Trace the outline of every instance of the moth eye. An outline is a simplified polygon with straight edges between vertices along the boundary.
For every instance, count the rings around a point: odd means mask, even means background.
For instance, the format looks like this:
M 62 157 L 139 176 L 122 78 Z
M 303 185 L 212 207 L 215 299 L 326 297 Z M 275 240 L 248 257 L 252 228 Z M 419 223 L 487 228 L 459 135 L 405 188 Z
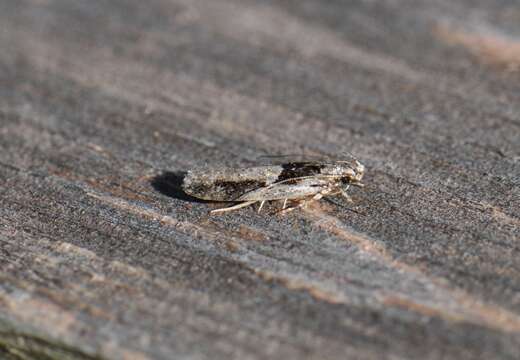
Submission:
M 351 182 L 349 177 L 342 177 L 341 179 L 341 183 L 344 184 L 350 184 L 350 182 Z

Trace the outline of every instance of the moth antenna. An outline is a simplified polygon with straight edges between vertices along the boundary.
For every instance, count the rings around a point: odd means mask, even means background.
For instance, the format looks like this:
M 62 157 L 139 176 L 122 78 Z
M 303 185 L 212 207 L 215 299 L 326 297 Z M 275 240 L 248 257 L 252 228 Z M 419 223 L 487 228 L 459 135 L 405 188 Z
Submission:
M 258 209 L 258 213 L 260 213 L 266 201 L 267 200 L 263 200 L 263 202 L 262 200 Z
M 355 213 L 359 215 L 365 216 L 367 215 L 363 213 L 351 208 L 331 199 L 332 198 L 325 197 L 324 200 L 335 205 L 339 207 Z
M 253 204 L 257 202 L 257 200 L 253 200 L 255 201 L 248 201 L 240 203 L 236 205 L 230 207 L 217 209 L 213 210 L 210 211 L 210 214 L 215 214 L 227 212 L 239 209 Z
M 343 151 L 342 153 L 341 151 L 341 156 L 346 159 L 341 161 L 344 162 L 354 161 L 358 164 L 357 157 L 352 154 L 352 153 L 347 151 Z

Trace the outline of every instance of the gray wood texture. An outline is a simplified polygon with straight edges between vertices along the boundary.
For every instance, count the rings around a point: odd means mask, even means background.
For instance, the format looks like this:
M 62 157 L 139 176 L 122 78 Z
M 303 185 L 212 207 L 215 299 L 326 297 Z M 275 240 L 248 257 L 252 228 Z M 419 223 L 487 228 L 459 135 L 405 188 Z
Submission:
M 267 0 L 116 0 L 110 1 L 0 0 L 0 359 L 520 359 L 520 5 L 518 1 L 422 0 L 367 1 Z M 280 203 L 272 203 L 259 215 L 253 207 L 220 216 L 208 216 L 208 211 L 226 204 L 195 202 L 178 190 L 183 170 L 210 165 L 249 166 L 264 154 L 302 154 L 333 155 L 351 151 L 366 165 L 365 189 L 352 189 L 353 204 L 322 201 L 286 215 L 275 214 Z

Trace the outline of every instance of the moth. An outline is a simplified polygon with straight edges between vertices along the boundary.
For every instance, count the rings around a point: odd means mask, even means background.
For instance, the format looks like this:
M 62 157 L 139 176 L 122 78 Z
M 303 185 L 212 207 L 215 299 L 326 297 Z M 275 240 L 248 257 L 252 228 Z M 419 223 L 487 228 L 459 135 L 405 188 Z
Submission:
M 185 193 L 200 199 L 223 202 L 234 202 L 239 203 L 232 206 L 211 211 L 212 214 L 221 213 L 236 210 L 260 202 L 259 213 L 266 201 L 283 200 L 282 211 L 289 211 L 304 206 L 310 201 L 318 200 L 325 196 L 341 194 L 350 201 L 347 191 L 350 186 L 363 186 L 361 180 L 366 169 L 360 162 L 353 158 L 348 160 L 301 160 L 285 162 L 277 165 L 269 165 L 241 168 L 212 168 L 189 170 L 183 180 L 182 187 Z M 296 202 L 295 206 L 287 207 L 288 201 Z

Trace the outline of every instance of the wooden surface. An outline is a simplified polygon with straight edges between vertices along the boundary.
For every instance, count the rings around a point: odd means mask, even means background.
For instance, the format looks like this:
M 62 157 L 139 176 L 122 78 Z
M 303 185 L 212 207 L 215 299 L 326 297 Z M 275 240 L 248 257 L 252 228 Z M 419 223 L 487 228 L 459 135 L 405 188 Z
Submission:
M 364 1 L 270 0 L 118 0 L 112 1 L 0 0 L 0 359 L 520 359 L 520 4 L 515 1 L 426 0 Z M 252 207 L 221 216 L 208 217 L 208 212 L 225 204 L 192 202 L 178 190 L 183 170 L 206 165 L 249 166 L 264 154 L 335 154 L 352 152 L 367 166 L 364 189 L 352 189 L 354 204 L 321 202 L 284 216 L 274 214 L 279 204 L 271 204 L 259 215 Z

